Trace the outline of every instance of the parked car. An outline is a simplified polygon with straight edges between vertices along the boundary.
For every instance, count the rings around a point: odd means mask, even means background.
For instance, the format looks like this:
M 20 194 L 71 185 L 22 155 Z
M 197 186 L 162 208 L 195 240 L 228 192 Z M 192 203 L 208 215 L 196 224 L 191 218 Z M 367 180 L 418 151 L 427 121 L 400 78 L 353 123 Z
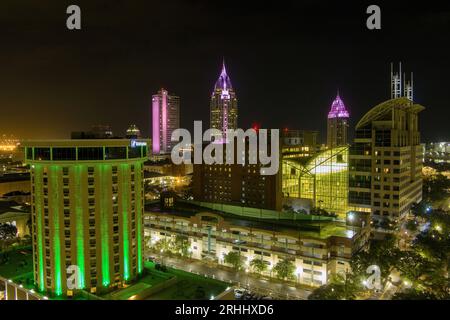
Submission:
M 235 289 L 234 290 L 234 295 L 236 299 L 242 299 L 246 293 L 248 291 L 245 289 L 241 288 L 237 288 Z

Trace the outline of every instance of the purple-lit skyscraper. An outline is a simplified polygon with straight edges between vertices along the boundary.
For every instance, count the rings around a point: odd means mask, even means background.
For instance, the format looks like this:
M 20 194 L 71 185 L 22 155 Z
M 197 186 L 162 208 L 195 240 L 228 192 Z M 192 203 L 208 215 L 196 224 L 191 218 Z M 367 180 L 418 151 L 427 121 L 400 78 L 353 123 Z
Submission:
M 333 102 L 330 110 L 328 114 L 327 129 L 327 145 L 330 149 L 338 146 L 342 146 L 347 144 L 347 138 L 348 124 L 349 114 L 338 92 L 337 96 Z
M 238 116 L 237 99 L 229 77 L 226 71 L 225 63 L 223 62 L 221 74 L 216 82 L 211 96 L 210 109 L 210 128 L 218 129 L 222 131 L 225 138 L 226 129 L 237 129 L 237 118 Z
M 173 131 L 179 128 L 180 123 L 179 116 L 179 112 L 180 100 L 178 96 L 169 95 L 167 91 L 162 88 L 158 93 L 152 96 L 152 148 L 153 154 L 170 153 L 173 146 L 178 142 L 171 142 L 171 136 Z

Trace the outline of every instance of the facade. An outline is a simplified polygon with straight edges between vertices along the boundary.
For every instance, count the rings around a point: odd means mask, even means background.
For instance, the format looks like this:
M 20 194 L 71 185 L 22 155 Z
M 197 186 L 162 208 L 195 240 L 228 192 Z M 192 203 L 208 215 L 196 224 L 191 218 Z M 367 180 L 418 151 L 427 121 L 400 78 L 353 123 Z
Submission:
M 154 154 L 166 153 L 170 153 L 173 147 L 178 142 L 171 142 L 171 136 L 173 131 L 179 128 L 180 124 L 180 99 L 178 96 L 170 95 L 167 90 L 161 89 L 158 93 L 152 96 L 152 150 Z
M 283 159 L 290 158 L 307 157 L 311 157 L 318 149 L 318 139 L 319 133 L 318 131 L 302 130 L 292 130 L 285 128 L 287 129 L 282 130 L 281 142 L 282 148 L 282 153 Z
M 143 270 L 142 244 L 143 190 L 143 163 L 147 157 L 147 145 L 130 144 L 134 140 L 120 139 L 104 139 L 102 140 L 75 140 L 29 141 L 24 143 L 27 164 L 31 166 L 32 212 L 34 278 L 36 285 L 40 291 L 57 295 L 70 295 L 74 293 L 67 288 L 68 268 L 73 265 L 80 271 L 76 287 L 93 292 L 102 292 L 121 285 L 136 278 Z
M 271 175 L 261 175 L 260 172 L 262 166 L 260 163 L 254 164 L 249 164 L 249 145 L 247 140 L 245 146 L 246 153 L 245 156 L 246 161 L 244 165 L 237 163 L 237 143 L 235 140 L 234 164 L 213 164 L 209 165 L 204 163 L 193 165 L 193 196 L 194 200 L 199 201 L 209 202 L 275 210 L 281 210 L 282 205 L 281 182 L 281 167 L 277 174 Z M 223 154 L 226 154 L 227 143 L 223 143 Z M 270 138 L 268 138 L 269 143 L 270 145 Z
M 367 228 L 352 228 L 334 225 L 326 226 L 323 222 L 322 233 L 317 229 L 308 229 L 316 231 L 303 231 L 295 222 L 280 224 L 264 221 L 264 219 L 252 220 L 246 217 L 238 218 L 216 211 L 212 212 L 202 208 L 196 212 L 173 209 L 168 213 L 163 213 L 158 209 L 146 208 L 144 223 L 146 244 L 150 249 L 160 240 L 173 241 L 177 236 L 188 240 L 190 256 L 194 259 L 205 260 L 212 260 L 224 265 L 224 256 L 232 251 L 239 252 L 243 260 L 245 268 L 250 271 L 250 262 L 254 259 L 261 259 L 269 266 L 264 274 L 274 276 L 272 269 L 280 260 L 287 259 L 295 265 L 295 278 L 298 283 L 313 286 L 324 285 L 333 274 L 349 272 L 351 256 L 367 243 L 368 236 Z M 327 228 L 332 228 L 334 232 L 326 232 Z
M 223 138 L 224 137 L 227 129 L 237 129 L 238 125 L 237 121 L 238 117 L 238 113 L 237 98 L 229 77 L 226 72 L 225 63 L 223 63 L 221 74 L 216 82 L 211 96 L 210 105 L 210 128 L 221 130 Z
M 286 198 L 293 198 L 306 199 L 310 200 L 310 208 L 322 209 L 330 213 L 334 213 L 342 217 L 346 216 L 348 209 L 348 146 L 325 150 L 306 160 L 300 159 L 283 159 L 282 168 L 282 180 L 283 196 Z
M 418 125 L 418 115 L 425 107 L 414 103 L 406 97 L 391 99 L 376 106 L 367 113 L 357 124 L 354 142 L 350 148 L 349 179 L 349 204 L 355 211 L 371 211 L 375 225 L 383 220 L 396 222 L 405 215 L 413 204 L 422 201 L 422 179 L 421 175 L 423 154 Z
M 328 148 L 333 148 L 347 145 L 348 139 L 348 126 L 349 114 L 342 100 L 338 94 L 333 102 L 330 110 L 328 114 L 327 125 L 327 144 Z

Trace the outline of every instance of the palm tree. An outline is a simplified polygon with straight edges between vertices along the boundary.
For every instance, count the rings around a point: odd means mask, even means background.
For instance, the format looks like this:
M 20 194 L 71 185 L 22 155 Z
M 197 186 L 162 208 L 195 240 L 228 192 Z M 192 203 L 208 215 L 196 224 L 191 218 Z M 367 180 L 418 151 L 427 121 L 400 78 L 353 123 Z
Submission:
M 251 260 L 250 265 L 253 270 L 260 274 L 261 274 L 267 270 L 268 268 L 268 266 L 263 259 L 259 258 L 254 258 L 256 259 Z

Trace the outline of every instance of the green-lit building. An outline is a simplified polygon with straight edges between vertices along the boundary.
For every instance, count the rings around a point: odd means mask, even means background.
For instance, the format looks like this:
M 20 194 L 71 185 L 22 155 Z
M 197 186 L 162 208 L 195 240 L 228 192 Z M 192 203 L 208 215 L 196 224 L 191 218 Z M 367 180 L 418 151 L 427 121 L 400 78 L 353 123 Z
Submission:
M 143 240 L 142 220 L 143 216 L 143 163 L 147 158 L 148 149 L 146 143 L 140 140 L 116 139 L 100 139 L 98 140 L 64 140 L 24 142 L 26 161 L 31 167 L 33 249 L 34 255 L 34 280 L 39 290 L 59 295 L 71 295 L 74 291 L 67 289 L 67 267 L 74 266 L 78 267 L 77 287 L 93 293 L 107 291 L 137 277 L 143 270 L 142 246 Z
M 328 212 L 337 214 L 343 218 L 348 211 L 348 146 L 342 146 L 320 152 L 307 160 L 299 159 L 283 159 L 283 164 L 282 168 L 283 172 L 282 182 L 283 194 L 284 198 L 293 198 L 306 199 L 310 200 L 312 207 L 326 210 Z

